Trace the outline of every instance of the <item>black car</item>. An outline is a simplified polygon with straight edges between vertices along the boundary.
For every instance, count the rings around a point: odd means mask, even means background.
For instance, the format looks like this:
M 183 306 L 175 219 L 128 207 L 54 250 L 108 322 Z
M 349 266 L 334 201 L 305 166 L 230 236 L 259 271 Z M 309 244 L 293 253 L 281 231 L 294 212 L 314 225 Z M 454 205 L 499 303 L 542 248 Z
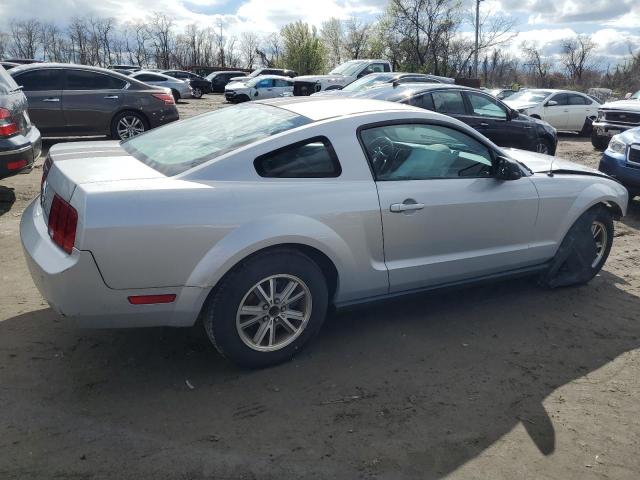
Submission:
M 4 68 L 0 65 L 0 178 L 11 176 L 31 167 L 40 154 L 41 150 L 41 136 L 39 131 L 31 122 L 27 110 L 27 98 L 20 88 Z
M 198 99 L 202 97 L 203 94 L 211 93 L 211 82 L 208 80 L 194 73 L 180 70 L 167 70 L 160 73 L 185 81 L 189 82 L 193 90 L 192 94 L 194 98 Z
M 469 125 L 500 146 L 516 148 L 554 155 L 557 147 L 557 134 L 555 129 L 544 121 L 521 114 L 487 93 L 473 88 L 449 84 L 417 83 L 396 84 L 376 86 L 348 96 L 355 98 L 369 98 L 404 103 L 451 116 Z
M 115 139 L 125 139 L 156 127 L 178 119 L 179 115 L 172 95 L 164 89 L 150 86 L 137 80 L 103 68 L 71 64 L 40 63 L 16 67 L 9 72 L 17 84 L 21 86 L 29 102 L 29 113 L 33 122 L 45 137 L 89 136 L 108 135 Z
M 205 77 L 211 84 L 211 93 L 224 93 L 225 87 L 229 82 L 231 78 L 244 76 L 244 72 L 240 71 L 217 71 L 211 73 Z

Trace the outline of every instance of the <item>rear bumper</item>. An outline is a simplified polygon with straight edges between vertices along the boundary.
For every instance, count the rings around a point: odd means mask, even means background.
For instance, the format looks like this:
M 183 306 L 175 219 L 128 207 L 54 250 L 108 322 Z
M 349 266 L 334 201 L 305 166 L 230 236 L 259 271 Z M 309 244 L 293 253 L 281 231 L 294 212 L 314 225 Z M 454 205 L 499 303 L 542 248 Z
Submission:
M 4 178 L 18 173 L 26 169 L 31 168 L 40 155 L 41 151 L 41 136 L 39 130 L 33 125 L 27 135 L 16 135 L 10 138 L 0 139 L 0 178 Z
M 604 153 L 599 165 L 599 170 L 615 178 L 623 184 L 624 186 L 633 191 L 640 191 L 640 167 L 630 166 L 621 155 L 620 159 Z
M 53 309 L 61 315 L 73 319 L 82 327 L 103 328 L 142 327 L 151 326 L 190 326 L 194 324 L 208 293 L 206 289 L 195 287 L 177 287 L 117 290 L 109 288 L 104 282 L 91 252 L 74 249 L 69 256 L 52 242 L 48 234 L 38 196 L 23 213 L 20 228 L 21 239 L 28 267 L 37 288 Z M 133 305 L 129 303 L 128 297 L 134 295 L 153 295 L 156 294 L 176 294 L 176 300 L 171 304 Z
M 151 115 L 148 115 L 151 128 L 155 128 L 159 126 L 179 120 L 179 115 L 177 107 L 174 105 L 169 105 L 164 108 L 162 108 L 152 112 Z

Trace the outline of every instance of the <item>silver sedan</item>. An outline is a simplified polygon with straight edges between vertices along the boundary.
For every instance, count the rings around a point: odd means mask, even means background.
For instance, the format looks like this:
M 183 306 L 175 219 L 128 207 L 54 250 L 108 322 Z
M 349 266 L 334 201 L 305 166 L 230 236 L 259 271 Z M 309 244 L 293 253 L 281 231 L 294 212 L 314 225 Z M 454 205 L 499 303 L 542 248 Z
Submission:
M 92 327 L 193 326 L 199 318 L 213 344 L 224 356 L 243 366 L 260 367 L 287 360 L 319 331 L 329 306 L 341 307 L 441 287 L 519 275 L 537 275 L 543 284 L 552 287 L 589 282 L 604 265 L 613 241 L 613 219 L 626 214 L 628 193 L 618 182 L 597 171 L 552 157 L 523 151 L 501 149 L 466 125 L 449 117 L 404 105 L 371 100 L 296 97 L 242 104 L 167 125 L 126 141 L 56 144 L 45 161 L 41 195 L 23 212 L 21 236 L 29 267 L 38 289 L 57 312 Z
M 170 90 L 176 102 L 181 99 L 192 98 L 193 95 L 192 88 L 188 82 L 157 72 L 140 70 L 131 74 L 129 78 L 134 78 L 137 80 L 153 86 L 163 87 Z

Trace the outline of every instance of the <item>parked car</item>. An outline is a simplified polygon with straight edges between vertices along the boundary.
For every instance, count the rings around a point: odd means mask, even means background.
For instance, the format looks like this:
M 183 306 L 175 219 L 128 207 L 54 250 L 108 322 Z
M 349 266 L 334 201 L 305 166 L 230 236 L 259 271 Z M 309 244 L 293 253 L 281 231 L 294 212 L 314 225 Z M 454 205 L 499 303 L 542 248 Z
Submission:
M 600 106 L 596 119 L 593 123 L 592 138 L 592 145 L 599 150 L 604 150 L 607 146 L 611 137 L 627 130 L 640 126 L 640 90 L 626 100 L 614 101 L 606 103 Z
M 123 69 L 113 68 L 112 71 L 119 73 L 126 76 L 129 76 L 136 71 L 133 70 L 129 70 Z
M 187 99 L 193 96 L 191 87 L 189 83 L 172 77 L 159 72 L 154 72 L 146 70 L 142 70 L 132 73 L 129 77 L 149 85 L 166 88 L 170 90 L 176 103 L 181 99 Z
M 372 73 L 392 72 L 391 64 L 387 60 L 369 59 L 360 59 L 348 61 L 331 70 L 328 75 L 314 75 L 298 76 L 294 78 L 294 96 L 306 96 L 324 90 L 344 87 L 359 78 Z
M 510 97 L 515 93 L 519 91 L 508 88 L 497 88 L 499 89 L 494 89 L 488 90 L 488 94 L 489 93 L 500 100 L 503 100 Z
M 544 121 L 521 114 L 486 92 L 458 85 L 409 83 L 397 85 L 384 84 L 350 95 L 354 98 L 368 98 L 403 103 L 442 113 L 464 122 L 500 146 L 516 148 L 554 155 L 557 147 L 557 132 L 553 127 Z
M 0 61 L 0 65 L 6 70 L 9 70 L 16 67 L 20 65 L 19 63 L 4 61 Z
M 232 103 L 238 103 L 253 100 L 280 97 L 293 94 L 293 82 L 291 78 L 282 76 L 272 75 L 263 75 L 246 81 L 231 82 L 226 85 L 225 90 L 225 96 L 226 100 Z
M 179 70 L 168 70 L 161 72 L 164 74 L 183 81 L 191 85 L 193 97 L 197 99 L 201 98 L 203 94 L 211 93 L 211 82 L 196 74 L 191 72 Z
M 286 69 L 270 68 L 260 68 L 253 71 L 249 75 L 242 74 L 242 72 L 240 76 L 230 78 L 230 81 L 244 81 L 255 78 L 259 76 L 268 75 L 275 75 L 288 77 L 292 78 L 297 76 L 297 72 L 290 70 Z
M 599 164 L 599 170 L 617 179 L 628 189 L 630 198 L 640 195 L 640 126 L 627 130 L 622 133 L 615 135 L 611 138 Z
M 593 120 L 596 116 L 599 105 L 597 101 L 582 93 L 573 91 L 550 89 L 530 89 L 515 93 L 505 100 L 506 104 L 524 114 L 541 119 L 549 123 L 558 130 L 579 132 L 583 134 L 590 134 Z
M 454 79 L 446 77 L 437 76 L 426 74 L 395 72 L 387 72 L 385 73 L 374 73 L 366 75 L 356 80 L 344 87 L 324 90 L 312 94 L 312 96 L 326 96 L 330 95 L 337 96 L 348 96 L 356 92 L 363 91 L 367 89 L 381 84 L 406 83 L 454 83 Z
M 3 61 L 20 64 L 21 65 L 37 63 L 43 63 L 41 62 L 43 61 L 34 59 L 16 58 L 10 58 L 8 59 L 4 59 Z
M 587 283 L 604 265 L 614 239 L 613 221 L 627 212 L 627 193 L 622 185 L 597 170 L 535 153 L 500 149 L 472 128 L 450 117 L 401 104 L 368 100 L 291 97 L 218 109 L 124 141 L 53 145 L 46 161 L 40 196 L 23 212 L 20 231 L 29 269 L 39 290 L 57 312 L 92 327 L 191 326 L 200 320 L 213 344 L 226 357 L 244 366 L 261 367 L 284 361 L 301 349 L 320 329 L 329 305 L 339 307 L 436 288 L 517 275 L 540 275 L 540 283 L 551 287 Z
M 41 150 L 41 138 L 39 130 L 31 123 L 27 110 L 27 99 L 20 88 L 4 68 L 0 65 L 0 179 L 16 174 L 31 167 L 40 154 Z
M 204 78 L 211 82 L 211 91 L 214 93 L 224 93 L 225 86 L 229 83 L 230 79 L 235 77 L 239 77 L 243 75 L 243 72 L 235 71 L 219 71 L 211 73 Z
M 41 63 L 32 65 L 25 65 L 12 69 L 9 73 L 22 88 L 27 97 L 32 121 L 40 130 L 44 136 L 54 137 L 61 136 L 84 136 L 107 135 L 117 139 L 124 139 L 178 119 L 178 112 L 172 97 L 167 91 L 153 87 L 132 78 L 121 75 L 111 70 L 94 67 L 70 64 Z

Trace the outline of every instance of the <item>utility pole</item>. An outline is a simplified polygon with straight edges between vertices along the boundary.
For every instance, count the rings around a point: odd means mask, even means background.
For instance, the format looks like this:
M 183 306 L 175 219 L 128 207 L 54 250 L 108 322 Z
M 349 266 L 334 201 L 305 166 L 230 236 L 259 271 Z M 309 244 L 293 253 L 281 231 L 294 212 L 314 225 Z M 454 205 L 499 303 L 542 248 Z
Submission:
M 480 23 L 479 18 L 480 2 L 484 0 L 476 0 L 476 4 L 475 27 L 475 41 L 474 64 L 474 77 L 478 79 L 478 57 L 479 41 L 479 37 Z

